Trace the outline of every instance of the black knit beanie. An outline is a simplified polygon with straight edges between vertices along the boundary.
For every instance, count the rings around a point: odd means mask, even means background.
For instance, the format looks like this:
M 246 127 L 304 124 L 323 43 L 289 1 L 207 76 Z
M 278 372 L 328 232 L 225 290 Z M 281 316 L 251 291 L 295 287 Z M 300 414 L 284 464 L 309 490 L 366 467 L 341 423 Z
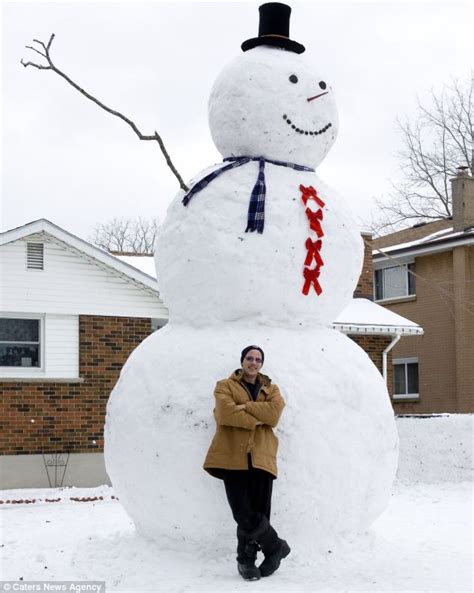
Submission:
M 240 362 L 242 363 L 245 357 L 250 350 L 257 350 L 261 353 L 262 361 L 262 365 L 264 361 L 264 353 L 262 349 L 258 346 L 254 345 L 249 345 L 251 346 L 248 346 L 242 350 Z

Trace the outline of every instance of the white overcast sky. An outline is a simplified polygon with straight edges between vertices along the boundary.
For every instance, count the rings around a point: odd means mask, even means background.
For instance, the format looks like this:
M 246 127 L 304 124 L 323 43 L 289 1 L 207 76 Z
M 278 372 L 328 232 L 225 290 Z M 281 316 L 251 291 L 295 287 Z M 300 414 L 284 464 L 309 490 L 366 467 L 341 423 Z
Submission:
M 51 53 L 56 65 L 102 101 L 133 119 L 144 134 L 158 129 L 181 175 L 188 180 L 203 168 L 222 159 L 211 141 L 207 120 L 207 102 L 212 83 L 223 66 L 240 53 L 240 42 L 257 35 L 259 2 L 2 2 L 2 166 L 1 231 L 43 217 L 86 239 L 95 224 L 117 217 L 156 216 L 162 220 L 178 186 L 155 143 L 139 141 L 128 126 L 83 98 L 54 73 L 21 66 L 20 59 L 40 58 L 24 48 L 34 38 L 46 41 L 52 32 L 56 34 Z M 471 69 L 473 20 L 469 2 L 331 2 L 292 2 L 291 37 L 307 46 L 306 55 L 336 91 L 340 117 L 340 136 L 318 171 L 321 177 L 346 197 L 358 214 L 362 226 L 370 220 L 374 199 L 388 193 L 390 180 L 398 175 L 396 154 L 401 146 L 394 119 L 412 117 L 416 110 L 416 96 L 426 97 L 432 87 L 439 89 L 454 77 L 467 78 Z

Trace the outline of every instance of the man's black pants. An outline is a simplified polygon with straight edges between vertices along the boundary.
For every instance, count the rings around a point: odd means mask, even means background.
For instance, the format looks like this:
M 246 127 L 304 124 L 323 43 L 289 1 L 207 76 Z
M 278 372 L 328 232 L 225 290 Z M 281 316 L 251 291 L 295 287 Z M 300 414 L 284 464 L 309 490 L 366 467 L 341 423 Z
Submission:
M 249 458 L 249 470 L 227 470 L 223 477 L 227 498 L 232 511 L 233 516 L 240 530 L 247 532 L 251 532 L 255 530 L 262 520 L 263 516 L 270 520 L 273 477 L 269 472 L 252 467 L 252 466 Z

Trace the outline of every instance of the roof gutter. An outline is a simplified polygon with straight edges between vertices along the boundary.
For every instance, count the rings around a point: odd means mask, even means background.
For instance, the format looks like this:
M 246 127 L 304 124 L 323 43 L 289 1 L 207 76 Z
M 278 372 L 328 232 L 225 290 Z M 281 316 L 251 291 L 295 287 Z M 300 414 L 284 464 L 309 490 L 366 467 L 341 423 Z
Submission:
M 333 322 L 332 328 L 340 331 L 345 334 L 356 334 L 379 335 L 394 335 L 398 336 L 407 335 L 423 335 L 424 331 L 420 326 L 400 326 L 378 325 L 349 324 L 345 323 Z
M 394 337 L 394 338 L 391 342 L 384 350 L 382 355 L 383 363 L 383 377 L 388 389 L 387 381 L 388 379 L 388 370 L 387 372 L 388 364 L 387 365 L 388 358 L 388 354 L 401 338 L 401 334 Z
M 464 245 L 474 245 L 474 237 L 470 237 L 461 240 L 442 243 L 415 247 L 410 247 L 398 249 L 392 249 L 388 252 L 389 247 L 373 249 L 373 255 L 374 263 L 399 255 L 407 256 L 416 256 L 442 252 L 451 250 L 452 248 Z

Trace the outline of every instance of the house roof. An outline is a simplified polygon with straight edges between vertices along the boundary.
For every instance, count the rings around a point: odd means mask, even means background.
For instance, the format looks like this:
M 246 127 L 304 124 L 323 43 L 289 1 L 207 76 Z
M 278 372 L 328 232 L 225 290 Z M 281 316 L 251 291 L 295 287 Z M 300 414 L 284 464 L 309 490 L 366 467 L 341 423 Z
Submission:
M 153 255 L 114 255 L 117 259 L 133 267 L 135 267 L 151 277 L 156 279 L 155 259 Z
M 385 235 L 373 238 L 373 243 L 374 247 L 384 248 L 390 246 L 414 240 L 421 239 L 435 232 L 448 229 L 453 227 L 453 221 L 451 217 L 426 222 L 418 223 L 410 227 L 395 231 Z
M 412 255 L 420 255 L 450 250 L 455 246 L 466 245 L 474 245 L 474 228 L 470 228 L 463 231 L 454 232 L 452 226 L 447 228 L 430 233 L 422 237 L 410 241 L 406 241 L 397 243 L 383 247 L 373 249 L 373 254 L 374 260 L 379 260 L 384 259 L 384 254 L 409 256 Z M 429 231 L 429 225 L 425 228 Z
M 0 246 L 22 239 L 26 238 L 31 235 L 43 235 L 52 237 L 73 249 L 84 254 L 100 263 L 109 267 L 137 283 L 143 285 L 159 294 L 157 282 L 154 276 L 143 271 L 135 265 L 130 265 L 129 262 L 117 257 L 65 230 L 46 219 L 40 219 L 0 233 Z
M 352 300 L 336 319 L 333 324 L 332 327 L 346 333 L 394 335 L 422 335 L 424 332 L 421 326 L 367 299 L 357 298 Z

